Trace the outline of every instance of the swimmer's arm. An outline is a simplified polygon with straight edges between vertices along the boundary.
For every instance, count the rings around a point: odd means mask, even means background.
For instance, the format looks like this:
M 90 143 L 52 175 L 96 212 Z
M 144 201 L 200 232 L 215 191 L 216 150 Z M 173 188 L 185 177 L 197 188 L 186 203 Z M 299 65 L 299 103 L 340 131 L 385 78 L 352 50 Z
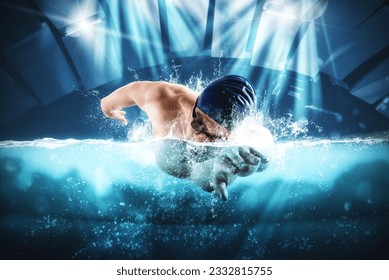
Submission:
M 253 147 L 245 146 L 234 146 L 230 147 L 227 147 L 221 150 L 219 157 L 223 159 L 225 162 L 231 166 L 231 170 L 241 177 L 245 177 L 250 175 L 256 172 L 261 172 L 265 170 L 268 165 L 268 161 L 266 157 L 261 153 Z
M 248 176 L 256 172 L 261 172 L 268 168 L 269 164 L 272 160 L 274 155 L 274 141 L 271 132 L 265 127 L 258 125 L 253 125 L 249 123 L 248 125 L 243 125 L 234 130 L 233 141 L 237 146 L 230 151 L 232 152 L 229 156 L 234 164 L 241 167 L 239 171 L 239 176 Z M 240 160 L 241 164 L 238 164 Z
M 219 147 L 217 152 L 213 151 L 213 154 L 218 154 L 217 156 L 200 162 L 192 162 L 188 174 L 188 178 L 197 185 L 208 191 L 215 191 L 220 196 L 222 200 L 227 200 L 228 196 L 227 187 L 233 183 L 237 177 L 243 177 L 248 176 L 256 172 L 260 172 L 266 169 L 268 164 L 268 161 L 265 156 L 252 147 L 237 147 Z
M 269 164 L 269 160 L 261 153 L 259 151 L 252 147 L 245 147 L 250 151 L 250 155 L 255 157 L 258 161 L 258 163 L 256 164 L 254 163 L 251 167 L 250 164 L 248 169 L 251 171 L 249 171 L 243 172 L 238 175 L 242 176 L 242 177 L 250 175 L 256 172 L 261 172 L 267 169 Z
M 186 141 L 175 139 L 165 139 L 157 142 L 156 153 L 156 162 L 160 169 L 170 175 L 175 177 L 188 179 L 198 186 L 207 191 L 215 191 L 224 200 L 226 200 L 228 196 L 226 188 L 236 179 L 237 175 L 230 170 L 231 166 L 226 163 L 223 158 L 215 157 L 214 154 L 217 151 L 208 150 L 208 157 L 204 155 L 199 155 L 199 153 L 194 153 L 192 149 L 188 149 L 188 144 Z
M 218 157 L 207 160 L 203 162 L 197 162 L 193 163 L 191 167 L 191 171 L 190 175 L 188 179 L 203 189 L 210 192 L 215 192 L 225 202 L 228 198 L 228 194 L 227 187 L 233 183 L 238 176 L 235 172 L 232 172 L 231 167 L 222 159 Z
M 172 165 L 167 163 L 163 160 L 157 160 L 158 166 L 166 173 L 175 177 L 187 179 L 204 190 L 210 192 L 214 192 L 219 195 L 222 200 L 227 200 L 228 196 L 227 188 L 237 177 L 237 175 L 232 173 L 227 165 L 225 165 L 223 161 L 214 158 L 199 162 L 194 162 L 186 159 L 181 160 Z
M 229 165 L 219 158 L 213 158 L 198 162 L 184 158 L 183 160 L 179 160 L 176 164 L 166 164 L 166 161 L 157 160 L 159 167 L 168 174 L 180 178 L 184 178 L 189 180 L 204 190 L 218 194 L 223 201 L 227 200 L 228 196 L 227 187 L 234 182 L 238 175 L 232 171 Z
M 147 102 L 157 99 L 164 91 L 169 84 L 164 82 L 136 81 L 128 84 L 116 90 L 101 100 L 101 108 L 103 112 L 106 117 L 116 119 L 120 121 L 125 125 L 128 123 L 125 117 L 125 111 L 121 109 L 129 107 L 137 106 L 144 110 Z

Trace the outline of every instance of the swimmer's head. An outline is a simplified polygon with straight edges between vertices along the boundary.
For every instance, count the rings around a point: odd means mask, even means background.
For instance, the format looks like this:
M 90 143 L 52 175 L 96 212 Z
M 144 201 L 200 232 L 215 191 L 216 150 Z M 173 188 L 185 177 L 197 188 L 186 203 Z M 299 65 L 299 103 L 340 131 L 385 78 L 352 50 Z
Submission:
M 236 75 L 229 75 L 218 79 L 210 83 L 197 98 L 193 111 L 193 118 L 196 118 L 196 109 L 200 110 L 214 121 L 230 131 L 236 127 L 241 121 L 252 114 L 256 111 L 256 93 L 254 88 L 250 82 L 243 77 Z

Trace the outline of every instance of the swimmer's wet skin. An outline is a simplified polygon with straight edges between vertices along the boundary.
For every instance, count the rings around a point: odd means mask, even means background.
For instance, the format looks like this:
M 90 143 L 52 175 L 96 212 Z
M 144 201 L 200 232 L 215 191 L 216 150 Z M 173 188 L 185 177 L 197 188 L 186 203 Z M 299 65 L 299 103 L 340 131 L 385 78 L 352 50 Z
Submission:
M 228 75 L 212 82 L 198 95 L 185 86 L 163 82 L 137 82 L 131 83 L 117 90 L 101 100 L 101 108 L 106 117 L 113 118 L 127 124 L 123 108 L 137 105 L 146 112 L 151 122 L 153 138 L 161 140 L 157 152 L 157 162 L 160 169 L 173 176 L 190 180 L 205 190 L 217 192 L 224 201 L 228 198 L 227 188 L 239 176 L 246 176 L 265 169 L 268 161 L 262 153 L 250 145 L 230 146 L 207 148 L 199 153 L 199 148 L 195 154 L 189 142 L 228 142 L 233 137 L 235 128 L 246 118 L 255 114 L 257 105 L 255 89 L 247 79 L 237 75 Z M 251 139 L 261 139 L 261 135 L 256 133 L 246 136 Z
M 213 170 L 214 174 L 212 175 L 213 180 L 211 184 L 222 200 L 226 201 L 228 198 L 227 186 L 231 184 L 236 178 L 237 175 L 242 177 L 250 175 L 254 172 L 259 170 L 260 171 L 264 170 L 267 162 L 268 162 L 266 158 L 260 153 L 253 148 L 243 147 L 238 147 L 236 151 L 236 149 L 232 152 L 228 151 L 227 152 L 222 151 L 219 157 L 221 161 L 216 161 Z

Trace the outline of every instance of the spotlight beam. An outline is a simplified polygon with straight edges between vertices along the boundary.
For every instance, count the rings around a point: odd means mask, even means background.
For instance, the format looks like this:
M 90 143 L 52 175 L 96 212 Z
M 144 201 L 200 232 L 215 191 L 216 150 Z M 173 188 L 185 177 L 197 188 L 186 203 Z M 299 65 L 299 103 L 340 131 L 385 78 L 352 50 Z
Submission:
M 75 37 L 79 36 L 81 32 L 87 32 L 94 28 L 94 26 L 95 26 L 102 22 L 102 19 L 98 17 L 96 19 L 96 15 L 88 18 L 82 19 L 71 24 L 66 27 L 66 32 L 64 36 L 66 37 L 71 36 Z

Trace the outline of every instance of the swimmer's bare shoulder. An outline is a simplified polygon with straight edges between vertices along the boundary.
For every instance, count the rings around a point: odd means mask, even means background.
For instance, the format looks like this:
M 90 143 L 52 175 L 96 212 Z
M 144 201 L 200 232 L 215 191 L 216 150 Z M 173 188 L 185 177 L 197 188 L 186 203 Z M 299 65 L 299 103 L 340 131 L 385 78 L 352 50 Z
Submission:
M 111 98 L 116 95 L 122 94 L 124 96 L 123 99 L 124 104 L 121 104 L 125 107 L 133 105 L 137 105 L 139 107 L 144 110 L 151 104 L 156 104 L 162 102 L 160 101 L 166 102 L 165 101 L 175 97 L 177 95 L 178 89 L 177 85 L 170 83 L 162 81 L 136 81 L 128 84 L 120 88 L 110 95 Z
M 166 98 L 170 99 L 171 98 L 176 98 L 184 94 L 191 93 L 190 89 L 182 85 L 163 81 L 141 81 L 137 82 L 133 82 L 128 85 L 129 87 L 133 87 L 139 92 L 143 93 L 145 102 L 149 102 L 158 101 L 158 102 Z

